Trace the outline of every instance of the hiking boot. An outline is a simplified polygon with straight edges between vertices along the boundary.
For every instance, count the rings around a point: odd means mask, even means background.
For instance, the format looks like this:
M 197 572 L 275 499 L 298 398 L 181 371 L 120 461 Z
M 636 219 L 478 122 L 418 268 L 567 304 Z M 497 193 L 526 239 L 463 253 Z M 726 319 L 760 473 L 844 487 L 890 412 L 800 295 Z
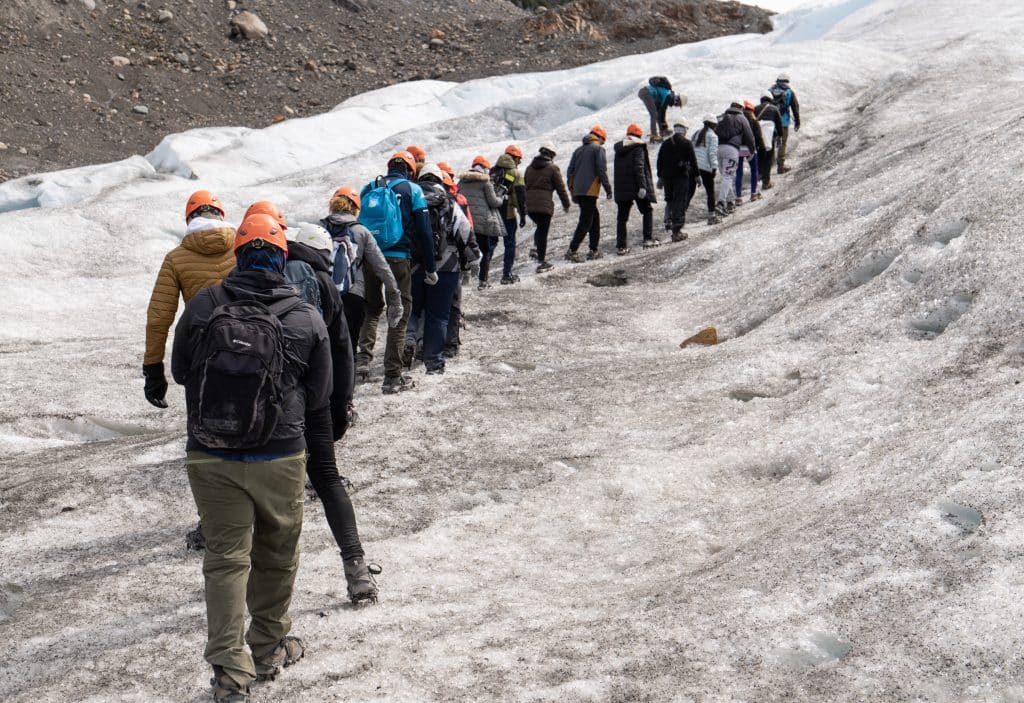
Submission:
M 280 640 L 276 646 L 269 652 L 258 658 L 254 656 L 254 662 L 258 681 L 274 680 L 281 670 L 299 661 L 304 655 L 305 649 L 304 644 L 300 638 L 292 636 L 286 636 Z
M 685 240 L 688 238 L 688 234 L 680 230 L 677 230 L 672 232 L 671 239 L 674 242 L 680 242 Z
M 725 216 L 727 213 L 727 209 L 726 205 L 724 201 L 719 201 L 716 206 L 715 211 L 719 216 Z
M 431 366 L 426 368 L 426 375 L 440 375 L 445 373 L 445 364 L 439 364 L 441 365 Z
M 788 167 L 782 166 L 780 165 L 778 168 L 777 173 L 781 175 L 790 172 L 792 169 Z
M 202 528 L 201 521 L 194 529 L 187 531 L 185 538 L 186 542 L 186 549 L 197 551 L 205 550 L 206 543 Z
M 603 253 L 598 250 L 592 250 L 587 253 L 586 258 L 588 260 L 595 260 L 599 259 L 603 257 Z
M 742 205 L 744 201 L 742 196 L 738 196 L 733 203 L 737 206 Z
M 651 238 L 643 241 L 643 249 L 655 248 L 661 246 L 661 241 L 655 238 Z
M 503 285 L 508 285 L 517 283 L 520 281 L 520 277 L 516 274 L 512 274 L 507 276 L 503 276 L 500 282 Z
M 405 375 L 385 377 L 381 388 L 383 394 L 394 394 L 409 390 L 415 385 L 411 378 Z
M 538 256 L 538 252 L 536 248 L 531 248 L 529 251 L 529 259 L 533 260 L 537 260 L 539 258 Z
M 219 666 L 213 666 L 213 677 L 210 681 L 214 700 L 221 703 L 247 703 L 250 699 L 248 686 L 242 686 L 239 684 Z
M 416 349 L 414 343 L 406 342 L 402 355 L 402 364 L 404 368 L 411 369 L 415 354 Z
M 651 134 L 649 141 L 652 144 L 657 144 L 663 142 L 663 136 Z
M 442 353 L 443 357 L 449 359 L 457 357 L 459 353 L 459 344 L 449 344 L 444 347 Z
M 376 603 L 378 599 L 378 588 L 374 575 L 378 575 L 383 571 L 379 564 L 367 563 L 364 558 L 358 557 L 344 562 L 344 571 L 347 583 L 347 590 L 350 601 L 354 604 L 367 600 Z
M 570 262 L 575 263 L 581 263 L 585 260 L 583 255 L 577 251 L 568 250 L 565 255 L 565 259 Z
M 538 265 L 536 269 L 536 273 L 540 274 L 551 270 L 555 267 L 552 264 L 546 261 L 541 261 Z
M 717 224 L 721 222 L 720 216 L 714 213 L 710 213 L 708 217 L 707 223 L 709 226 Z
M 370 369 L 368 360 L 356 361 L 355 374 L 355 381 L 357 384 L 366 382 L 369 377 Z
M 729 202 L 726 206 L 726 214 L 732 214 L 734 213 L 736 208 L 734 203 L 733 202 Z
M 488 288 L 492 286 L 491 285 L 488 281 L 482 280 L 481 279 L 478 283 L 478 290 L 483 290 Z
M 616 251 L 617 255 L 621 256 L 626 255 L 630 253 L 630 249 L 627 247 L 619 247 Z
M 771 189 L 775 186 L 771 182 L 767 182 L 762 185 L 762 190 L 766 190 Z
M 763 199 L 762 198 L 762 194 L 759 192 L 755 192 L 757 193 L 753 193 L 750 197 L 750 201 L 752 202 Z

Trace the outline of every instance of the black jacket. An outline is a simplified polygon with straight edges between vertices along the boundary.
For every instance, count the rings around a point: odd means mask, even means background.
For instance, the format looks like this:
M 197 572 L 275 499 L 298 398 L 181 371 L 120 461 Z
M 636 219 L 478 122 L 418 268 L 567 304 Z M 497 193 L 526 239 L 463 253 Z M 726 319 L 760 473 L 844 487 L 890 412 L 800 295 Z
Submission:
M 323 250 L 318 250 L 298 242 L 289 242 L 289 258 L 309 264 L 317 276 L 320 292 L 322 315 L 327 328 L 331 351 L 334 383 L 330 403 L 334 440 L 340 439 L 347 428 L 347 408 L 353 397 L 354 385 L 354 355 L 341 296 L 330 274 L 330 254 Z
M 730 107 L 719 121 L 716 130 L 720 146 L 729 145 L 738 149 L 745 145 L 752 153 L 756 148 L 753 133 L 747 120 L 740 109 Z
M 302 451 L 305 447 L 306 417 L 328 408 L 333 384 L 332 363 L 327 330 L 321 315 L 311 305 L 301 303 L 280 317 L 287 344 L 296 361 L 287 365 L 281 380 L 282 400 L 282 415 L 269 442 L 265 446 L 243 450 L 245 454 L 254 456 L 281 455 Z M 239 271 L 235 268 L 223 282 L 202 290 L 190 300 L 176 326 L 171 359 L 172 376 L 176 382 L 186 386 L 186 397 L 191 396 L 189 383 L 197 380 L 191 376 L 192 366 L 202 332 L 216 305 L 213 294 L 234 299 L 250 299 L 269 304 L 281 299 L 295 297 L 295 291 L 286 285 L 283 275 L 261 271 Z M 186 450 L 210 451 L 189 435 Z M 310 428 L 322 432 L 325 428 Z
M 614 154 L 614 173 L 613 178 L 614 198 L 616 202 L 626 202 L 638 199 L 641 188 L 646 191 L 644 199 L 652 203 L 656 202 L 656 197 L 650 162 L 646 144 L 641 141 L 626 140 L 615 144 L 613 148 Z
M 657 160 L 657 174 L 659 179 L 673 179 L 689 177 L 695 177 L 699 171 L 694 148 L 690 140 L 680 134 L 674 134 L 664 142 L 659 149 Z
M 774 123 L 775 129 L 773 140 L 773 144 L 779 141 L 783 127 L 781 113 L 778 108 L 772 103 L 770 99 L 764 98 L 755 111 L 755 117 L 760 121 L 770 121 Z M 765 148 L 774 148 L 774 146 L 766 143 Z

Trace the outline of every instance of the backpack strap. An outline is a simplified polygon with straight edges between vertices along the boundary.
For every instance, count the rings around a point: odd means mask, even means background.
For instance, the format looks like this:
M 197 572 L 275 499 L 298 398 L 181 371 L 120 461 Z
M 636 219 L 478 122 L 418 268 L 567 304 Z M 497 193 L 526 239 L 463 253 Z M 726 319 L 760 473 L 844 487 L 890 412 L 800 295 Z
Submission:
M 280 319 L 289 312 L 299 307 L 304 301 L 297 295 L 277 300 L 267 306 L 271 313 Z

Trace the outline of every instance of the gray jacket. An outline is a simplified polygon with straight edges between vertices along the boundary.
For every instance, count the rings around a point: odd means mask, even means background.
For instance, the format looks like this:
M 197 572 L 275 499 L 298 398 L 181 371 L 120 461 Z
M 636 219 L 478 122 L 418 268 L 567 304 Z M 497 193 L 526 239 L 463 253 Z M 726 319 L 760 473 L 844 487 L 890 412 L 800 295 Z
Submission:
M 506 232 L 499 210 L 503 204 L 496 194 L 488 176 L 473 170 L 460 174 L 459 191 L 467 200 L 473 218 L 474 230 L 477 237 L 484 236 L 495 238 L 505 236 Z
M 599 196 L 602 187 L 608 195 L 613 191 L 607 174 L 607 164 L 605 148 L 597 138 L 589 134 L 583 140 L 583 144 L 573 152 L 566 174 L 566 178 L 573 197 L 586 196 Z
M 388 306 L 396 305 L 401 302 L 401 295 L 395 278 L 387 262 L 376 241 L 367 229 L 359 223 L 356 217 L 348 213 L 334 213 L 321 220 L 321 225 L 336 239 L 344 234 L 346 226 L 351 233 L 357 253 L 353 263 L 353 283 L 348 293 L 366 298 L 363 267 L 368 265 L 380 281 L 384 282 L 386 301 Z

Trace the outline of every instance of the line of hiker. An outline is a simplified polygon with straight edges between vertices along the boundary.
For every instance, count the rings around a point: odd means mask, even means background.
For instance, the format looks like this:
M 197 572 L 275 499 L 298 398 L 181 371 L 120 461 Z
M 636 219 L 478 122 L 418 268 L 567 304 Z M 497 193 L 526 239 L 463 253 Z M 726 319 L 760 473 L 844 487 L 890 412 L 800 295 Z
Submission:
M 685 239 L 686 214 L 698 184 L 707 191 L 708 225 L 717 223 L 742 203 L 743 165 L 748 165 L 751 202 L 771 186 L 772 161 L 783 174 L 789 126 L 801 127 L 797 100 L 784 73 L 757 104 L 736 101 L 720 116 L 706 114 L 691 141 L 685 119 L 677 119 L 669 132 L 665 110 L 686 103 L 664 77 L 654 77 L 639 94 L 651 117 L 650 144 L 660 144 L 653 168 L 641 125 L 631 123 L 613 149 L 613 178 L 608 177 L 605 128 L 595 124 L 572 155 L 563 180 L 554 144 L 545 141 L 527 167 L 521 169 L 524 151 L 513 143 L 492 163 L 479 154 L 459 176 L 446 162 L 430 162 L 421 146 L 411 145 L 388 158 L 385 173 L 359 188 L 344 184 L 331 195 L 321 222 L 290 225 L 274 203 L 262 200 L 249 206 L 237 231 L 227 223 L 224 204 L 210 191 L 196 191 L 186 202 L 184 239 L 163 260 L 149 304 L 143 369 L 145 399 L 157 408 L 168 408 L 164 353 L 181 295 L 186 307 L 175 328 L 171 358 L 172 379 L 185 387 L 187 427 L 186 469 L 201 524 L 190 539 L 205 549 L 203 568 L 208 625 L 205 658 L 213 668 L 212 688 L 215 701 L 248 701 L 251 682 L 271 679 L 304 656 L 305 643 L 292 634 L 288 611 L 296 577 L 306 478 L 322 501 L 327 522 L 340 552 L 350 600 L 376 602 L 378 566 L 366 561 L 346 483 L 338 470 L 334 447 L 358 417 L 353 405 L 354 385 L 369 379 L 381 315 L 386 321 L 381 392 L 392 395 L 415 386 L 407 371 L 420 358 L 428 375 L 442 374 L 459 351 L 463 287 L 475 278 L 478 291 L 490 288 L 490 265 L 500 239 L 503 247 L 501 285 L 516 284 L 517 231 L 530 219 L 535 225 L 533 255 L 540 275 L 552 269 L 547 250 L 556 197 L 566 213 L 575 202 L 580 214 L 564 258 L 574 263 L 600 258 L 600 196 L 616 202 L 616 253 L 629 254 L 628 221 L 634 205 L 640 213 L 643 247 L 660 245 L 653 228 L 657 189 L 665 192 L 664 228 L 675 242 Z M 588 253 L 578 251 L 586 238 Z

